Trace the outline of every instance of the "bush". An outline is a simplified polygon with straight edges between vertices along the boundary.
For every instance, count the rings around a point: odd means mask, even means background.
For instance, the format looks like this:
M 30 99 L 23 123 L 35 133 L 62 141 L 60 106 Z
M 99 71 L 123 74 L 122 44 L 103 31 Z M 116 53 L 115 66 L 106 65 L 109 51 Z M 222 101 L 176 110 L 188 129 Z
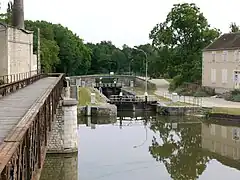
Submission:
M 178 75 L 174 77 L 171 82 L 169 86 L 169 91 L 173 91 L 177 89 L 176 88 L 180 87 L 183 83 L 183 77 L 180 75 Z
M 228 101 L 240 102 L 240 90 L 234 90 L 229 92 L 228 92 L 224 94 L 224 99 Z
M 207 97 L 210 95 L 208 93 L 201 89 L 197 91 L 192 95 L 195 97 Z

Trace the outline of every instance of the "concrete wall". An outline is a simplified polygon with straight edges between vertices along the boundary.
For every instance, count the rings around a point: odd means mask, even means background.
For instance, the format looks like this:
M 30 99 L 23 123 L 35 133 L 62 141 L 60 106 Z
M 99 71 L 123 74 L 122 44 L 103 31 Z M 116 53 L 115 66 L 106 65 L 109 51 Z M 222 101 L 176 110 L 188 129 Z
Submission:
M 23 73 L 31 71 L 33 64 L 33 34 L 31 33 L 27 33 L 21 30 L 9 27 L 8 30 L 8 52 L 9 72 L 10 74 L 14 74 Z
M 5 25 L 0 23 L 0 76 L 3 75 L 8 75 L 15 74 L 24 73 L 37 70 L 37 60 L 36 55 L 33 55 L 33 33 L 29 31 L 26 31 L 10 27 L 5 26 Z
M 117 115 L 117 106 L 112 104 L 107 104 L 107 103 L 101 106 L 100 105 L 98 106 L 91 106 L 91 116 L 98 117 L 116 117 Z M 81 106 L 79 107 L 78 108 L 78 116 L 83 116 L 87 115 L 87 110 L 86 106 Z
M 2 76 L 8 74 L 8 68 L 7 57 L 8 59 L 7 54 L 7 30 L 5 26 L 1 24 L 0 25 L 0 76 Z
M 87 75 L 83 76 L 71 76 L 70 79 L 71 85 L 77 85 L 75 84 L 79 82 L 79 86 L 83 86 L 83 83 L 81 82 L 85 82 L 85 86 L 91 86 L 95 83 L 95 79 L 101 77 L 111 77 L 109 76 L 111 75 L 101 75 L 103 76 L 95 75 Z M 122 83 L 124 87 L 125 86 L 130 86 L 131 83 L 129 82 L 134 81 L 134 86 L 143 87 L 145 87 L 145 80 L 139 77 L 123 75 L 114 75 L 116 76 L 111 76 L 112 77 L 116 77 L 114 78 L 118 79 L 118 83 Z M 148 89 L 156 89 L 156 85 L 148 81 Z
M 193 106 L 165 106 L 157 105 L 157 113 L 159 114 L 175 116 L 182 115 L 186 115 L 193 114 L 200 111 L 201 107 Z

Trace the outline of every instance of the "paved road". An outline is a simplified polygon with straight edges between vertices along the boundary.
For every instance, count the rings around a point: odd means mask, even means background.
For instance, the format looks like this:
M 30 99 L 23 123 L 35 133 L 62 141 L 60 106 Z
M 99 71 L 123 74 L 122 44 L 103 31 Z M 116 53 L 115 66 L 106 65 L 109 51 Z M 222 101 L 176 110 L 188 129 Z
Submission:
M 21 119 L 27 112 L 37 99 L 41 97 L 46 91 L 57 79 L 56 77 L 48 77 L 39 80 L 28 86 L 24 88 L 19 90 L 16 92 L 5 97 L 0 98 L 0 144 L 2 143 L 4 139 L 7 135 L 17 124 Z
M 240 108 L 240 103 L 236 102 L 227 101 L 221 98 L 209 97 L 205 97 L 201 98 L 198 100 L 195 98 L 191 96 L 185 96 L 185 99 L 184 97 L 180 97 L 179 100 L 181 102 L 193 103 L 194 102 L 196 104 L 200 104 L 204 107 L 221 107 L 236 108 Z M 171 98 L 171 94 L 169 94 L 168 90 L 169 84 L 166 80 L 162 79 L 150 79 L 152 80 L 148 80 L 156 85 L 157 89 L 155 93 L 160 96 L 166 96 L 169 98 Z

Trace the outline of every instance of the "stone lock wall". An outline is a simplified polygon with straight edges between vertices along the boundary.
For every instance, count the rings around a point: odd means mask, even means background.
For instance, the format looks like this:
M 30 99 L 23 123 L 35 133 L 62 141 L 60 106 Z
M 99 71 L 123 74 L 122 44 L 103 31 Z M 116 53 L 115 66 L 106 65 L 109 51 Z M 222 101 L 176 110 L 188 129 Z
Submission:
M 48 153 L 68 153 L 77 152 L 77 139 L 78 141 L 77 132 L 77 101 L 73 99 L 67 98 L 69 99 L 64 99 L 60 104 L 57 110 L 57 112 L 55 116 L 55 120 L 52 128 L 51 135 L 48 141 Z
M 52 127 L 51 135 L 49 140 L 48 141 L 48 153 L 56 153 L 60 151 L 64 151 L 64 144 L 63 146 L 64 141 L 63 137 L 64 133 L 64 125 L 63 112 L 61 104 L 57 109 L 56 115 L 55 118 L 56 118 Z

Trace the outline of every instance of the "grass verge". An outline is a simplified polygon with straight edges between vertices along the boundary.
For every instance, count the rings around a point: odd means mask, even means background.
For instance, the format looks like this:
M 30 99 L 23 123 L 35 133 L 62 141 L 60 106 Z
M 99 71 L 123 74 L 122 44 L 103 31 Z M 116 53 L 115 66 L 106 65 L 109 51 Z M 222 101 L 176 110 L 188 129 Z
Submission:
M 215 114 L 214 113 L 216 114 L 217 113 L 223 114 L 234 115 L 240 115 L 240 108 L 234 108 L 220 107 L 214 107 L 211 112 L 211 113 Z
M 80 86 L 78 90 L 79 96 L 79 104 L 80 106 L 84 106 L 90 104 L 91 100 L 91 97 L 90 92 L 88 88 L 81 87 Z

